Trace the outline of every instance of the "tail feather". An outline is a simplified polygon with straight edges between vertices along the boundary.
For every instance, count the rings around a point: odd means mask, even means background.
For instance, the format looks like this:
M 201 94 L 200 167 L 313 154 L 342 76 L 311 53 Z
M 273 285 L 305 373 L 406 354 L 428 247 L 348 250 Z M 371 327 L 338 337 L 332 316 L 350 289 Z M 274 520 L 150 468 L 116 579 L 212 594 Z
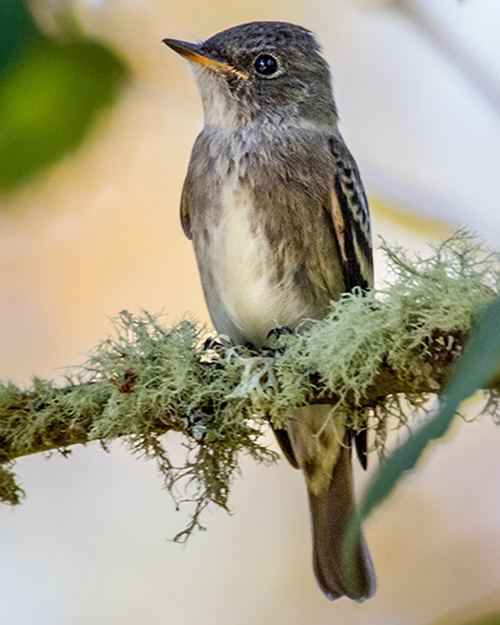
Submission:
M 372 562 L 362 533 L 360 529 L 358 535 L 354 537 L 355 545 L 349 558 L 342 558 L 342 544 L 346 529 L 354 508 L 354 503 L 352 482 L 351 451 L 350 447 L 343 447 L 332 473 L 329 489 L 317 496 L 309 491 L 309 498 L 312 521 L 313 539 L 313 562 L 315 574 L 320 588 L 329 599 L 333 600 L 345 595 L 356 601 L 363 601 L 373 596 L 375 589 L 375 579 Z
M 315 574 L 320 588 L 331 601 L 345 595 L 356 601 L 362 601 L 371 597 L 375 591 L 375 578 L 372 563 L 360 526 L 355 524 L 349 525 L 355 511 L 351 457 L 351 436 L 345 431 L 345 427 L 333 422 L 331 405 L 312 405 L 297 409 L 295 417 L 290 420 L 288 428 L 289 441 L 295 461 L 303 471 L 308 488 L 313 534 L 313 561 Z M 349 551 L 343 554 L 342 550 L 348 526 L 349 530 Z

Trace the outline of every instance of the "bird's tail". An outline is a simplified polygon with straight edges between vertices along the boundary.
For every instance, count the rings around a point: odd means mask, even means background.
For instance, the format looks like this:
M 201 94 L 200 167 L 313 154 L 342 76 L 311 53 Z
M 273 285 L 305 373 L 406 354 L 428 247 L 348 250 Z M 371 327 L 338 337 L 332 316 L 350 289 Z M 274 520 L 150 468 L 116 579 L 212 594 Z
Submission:
M 342 447 L 338 460 L 334 468 L 328 489 L 317 495 L 309 491 L 309 498 L 312 521 L 313 541 L 313 561 L 315 574 L 320 587 L 327 597 L 333 600 L 345 595 L 356 601 L 362 601 L 371 597 L 375 591 L 375 579 L 372 562 L 361 530 L 352 519 L 354 508 L 352 481 L 351 454 L 350 447 Z M 351 520 L 354 525 L 354 532 L 352 550 L 345 546 L 346 527 Z
M 299 409 L 295 418 L 290 421 L 288 432 L 296 463 L 304 472 L 308 488 L 313 532 L 313 556 L 314 570 L 319 586 L 328 598 L 332 600 L 345 596 L 360 602 L 369 598 L 375 593 L 375 577 L 371 560 L 360 526 L 354 518 L 355 508 L 352 473 L 350 436 L 331 422 L 331 406 L 315 405 Z M 349 525 L 348 543 L 346 543 L 346 531 Z

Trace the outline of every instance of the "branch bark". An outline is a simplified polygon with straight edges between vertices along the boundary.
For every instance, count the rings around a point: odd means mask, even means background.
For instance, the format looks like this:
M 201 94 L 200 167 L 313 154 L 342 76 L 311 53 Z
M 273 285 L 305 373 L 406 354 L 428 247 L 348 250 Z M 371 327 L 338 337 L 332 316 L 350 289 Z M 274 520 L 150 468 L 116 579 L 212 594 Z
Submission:
M 119 384 L 112 378 L 104 383 L 96 382 L 48 388 L 46 384 L 36 381 L 32 389 L 22 391 L 10 385 L 11 404 L 0 406 L 0 423 L 9 424 L 9 436 L 0 436 L 0 464 L 4 464 L 26 455 L 65 449 L 76 444 L 84 445 L 100 438 L 93 433 L 95 422 L 100 418 L 113 398 L 113 390 L 124 395 L 134 395 L 135 372 L 128 368 L 122 376 L 124 382 Z M 450 374 L 453 365 L 459 356 L 466 338 L 466 333 L 458 331 L 446 333 L 435 330 L 424 347 L 414 351 L 415 360 L 419 364 L 415 369 L 409 368 L 403 376 L 392 368 L 384 359 L 372 383 L 365 391 L 360 401 L 355 402 L 354 397 L 348 397 L 346 403 L 358 410 L 362 408 L 374 408 L 384 403 L 388 396 L 403 394 L 407 396 L 440 393 Z M 151 435 L 160 436 L 169 431 L 178 431 L 199 442 L 204 438 L 196 433 L 205 420 L 211 420 L 212 413 L 205 397 L 203 403 L 192 407 L 188 414 L 183 410 L 182 403 L 170 406 L 168 411 L 159 411 L 150 423 Z M 327 403 L 336 404 L 340 400 L 339 396 L 328 391 L 319 375 L 314 373 L 311 377 L 311 386 L 313 390 L 307 399 L 307 403 Z M 26 437 L 26 432 L 48 408 L 49 404 L 59 406 L 58 417 Z M 134 435 L 136 430 L 128 428 L 126 420 L 115 431 L 115 438 Z M 85 401 L 68 401 L 74 393 L 85 397 Z M 218 363 L 206 366 L 213 368 L 211 375 L 216 375 L 220 367 Z M 241 397 L 234 398 L 228 397 L 226 402 L 242 403 Z M 267 358 L 272 357 L 267 349 L 265 353 Z M 75 405 L 82 405 L 80 410 L 75 410 Z
M 58 450 L 66 455 L 72 445 L 123 438 L 134 451 L 155 459 L 168 489 L 175 499 L 179 479 L 190 485 L 196 509 L 182 539 L 199 526 L 199 515 L 210 502 L 226 508 L 228 493 L 238 468 L 238 452 L 250 454 L 258 463 L 276 460 L 276 454 L 267 448 L 261 436 L 269 421 L 281 428 L 295 406 L 314 403 L 331 403 L 356 432 L 366 427 L 366 411 L 373 413 L 374 448 L 383 454 L 389 418 L 396 416 L 407 427 L 406 402 L 400 402 L 401 396 L 418 409 L 433 394 L 441 394 L 480 311 L 500 293 L 500 256 L 482 249 L 471 235 L 460 231 L 433 249 L 429 258 L 413 257 L 403 250 L 382 244 L 394 281 L 377 292 L 347 294 L 334 303 L 327 318 L 300 328 L 295 335 L 277 338 L 273 348 L 255 352 L 243 347 L 226 346 L 215 340 L 204 342 L 207 331 L 186 320 L 168 330 L 147 312 L 138 318 L 125 312 L 115 321 L 116 335 L 99 344 L 80 371 L 81 378 L 62 387 L 36 379 L 30 389 L 22 390 L 11 384 L 0 386 L 0 502 L 18 503 L 22 494 L 10 467 L 21 456 Z M 174 467 L 161 437 L 172 430 L 183 434 L 188 455 L 183 466 Z M 496 379 L 489 392 L 486 410 L 500 424 L 500 378 Z

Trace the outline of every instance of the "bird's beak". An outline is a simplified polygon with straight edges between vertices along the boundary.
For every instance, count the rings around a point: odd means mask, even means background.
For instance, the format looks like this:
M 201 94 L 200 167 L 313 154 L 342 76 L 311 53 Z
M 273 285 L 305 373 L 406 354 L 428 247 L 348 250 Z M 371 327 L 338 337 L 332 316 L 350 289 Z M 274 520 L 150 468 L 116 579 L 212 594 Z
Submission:
M 164 43 L 191 63 L 193 63 L 213 70 L 218 72 L 235 74 L 244 79 L 250 78 L 247 73 L 237 69 L 227 63 L 218 60 L 203 50 L 203 44 L 195 44 L 167 38 L 162 40 Z

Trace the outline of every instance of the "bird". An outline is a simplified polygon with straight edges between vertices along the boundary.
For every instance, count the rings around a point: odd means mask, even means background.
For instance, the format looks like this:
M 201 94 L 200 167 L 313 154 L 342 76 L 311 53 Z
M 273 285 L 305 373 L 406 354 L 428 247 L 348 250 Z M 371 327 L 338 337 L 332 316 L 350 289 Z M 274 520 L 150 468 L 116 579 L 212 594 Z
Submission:
M 368 204 L 357 166 L 340 133 L 329 67 L 315 35 L 305 27 L 285 22 L 262 21 L 237 25 L 196 44 L 168 38 L 162 41 L 190 63 L 200 92 L 204 113 L 204 127 L 194 143 L 181 198 L 181 222 L 185 234 L 192 241 L 208 310 L 216 331 L 238 344 L 249 344 L 259 349 L 266 345 L 271 331 L 282 328 L 296 329 L 299 324 L 328 315 L 332 301 L 357 288 L 366 291 L 373 286 L 373 261 Z M 282 451 L 293 467 L 303 470 L 308 491 L 313 534 L 313 567 L 319 587 L 331 601 L 346 596 L 359 603 L 374 595 L 376 582 L 372 563 L 361 528 L 356 529 L 355 546 L 346 562 L 342 555 L 342 541 L 355 508 L 352 474 L 352 448 L 354 443 L 362 464 L 366 469 L 366 432 L 357 435 L 332 420 L 332 405 L 314 404 L 297 408 L 284 429 L 273 428 Z

